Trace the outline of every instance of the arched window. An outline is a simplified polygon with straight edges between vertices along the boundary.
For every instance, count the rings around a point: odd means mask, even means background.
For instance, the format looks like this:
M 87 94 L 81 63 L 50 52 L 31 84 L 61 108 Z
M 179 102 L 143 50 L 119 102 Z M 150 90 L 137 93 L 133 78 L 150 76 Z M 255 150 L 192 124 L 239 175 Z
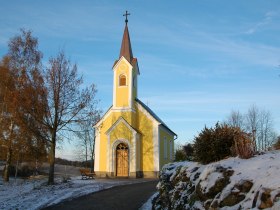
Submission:
M 119 76 L 119 86 L 126 86 L 126 76 L 122 74 L 122 75 Z

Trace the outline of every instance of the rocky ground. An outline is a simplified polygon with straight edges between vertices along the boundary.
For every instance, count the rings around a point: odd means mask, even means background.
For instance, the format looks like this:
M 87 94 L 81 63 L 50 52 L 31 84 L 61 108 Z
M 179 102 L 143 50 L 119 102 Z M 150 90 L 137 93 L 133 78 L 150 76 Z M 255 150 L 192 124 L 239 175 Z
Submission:
M 249 209 L 280 209 L 280 151 L 273 151 L 245 160 L 238 158 L 231 158 L 210 164 L 204 165 L 194 162 L 186 162 L 172 163 L 165 166 L 162 171 L 160 177 L 160 181 L 157 187 L 159 192 L 158 196 L 153 201 L 153 209 L 209 209 L 214 210 L 219 209 L 226 210 Z

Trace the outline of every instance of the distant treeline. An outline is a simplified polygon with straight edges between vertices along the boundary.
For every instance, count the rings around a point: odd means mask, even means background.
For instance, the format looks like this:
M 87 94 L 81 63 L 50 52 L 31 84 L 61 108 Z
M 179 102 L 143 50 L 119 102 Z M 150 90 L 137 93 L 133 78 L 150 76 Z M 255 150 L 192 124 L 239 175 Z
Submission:
M 56 164 L 67 165 L 78 167 L 91 167 L 91 160 L 85 161 L 74 161 L 61 158 L 55 158 L 55 162 Z
M 61 158 L 55 158 L 55 163 L 57 164 L 66 165 L 78 167 L 91 167 L 91 160 L 85 161 L 74 161 Z M 6 162 L 5 158 L 0 158 L 0 166 L 3 165 L 5 165 Z M 2 155 L 0 152 L 0 156 Z

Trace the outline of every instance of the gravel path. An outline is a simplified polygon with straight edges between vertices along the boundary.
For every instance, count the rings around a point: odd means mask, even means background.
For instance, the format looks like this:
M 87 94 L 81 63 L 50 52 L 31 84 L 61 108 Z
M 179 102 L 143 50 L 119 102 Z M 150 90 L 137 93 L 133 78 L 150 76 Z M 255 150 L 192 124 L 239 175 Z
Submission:
M 70 201 L 66 201 L 50 207 L 44 209 L 47 210 L 69 210 L 73 209 L 86 210 L 92 210 L 96 209 L 103 210 L 110 210 L 112 209 L 117 210 L 119 209 L 124 210 L 128 210 L 139 209 L 156 191 L 156 185 L 158 182 L 158 180 L 154 181 L 149 181 L 140 183 L 118 186 L 105 190 L 101 191 L 88 195 L 77 198 Z

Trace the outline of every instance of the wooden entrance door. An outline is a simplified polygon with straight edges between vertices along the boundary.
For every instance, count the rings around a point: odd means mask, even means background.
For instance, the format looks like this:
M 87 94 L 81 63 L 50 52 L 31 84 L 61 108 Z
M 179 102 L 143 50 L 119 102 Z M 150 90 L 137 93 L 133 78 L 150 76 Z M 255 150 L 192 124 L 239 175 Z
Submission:
M 117 146 L 116 151 L 116 176 L 123 177 L 127 177 L 128 175 L 128 168 L 129 164 L 128 153 L 128 146 L 125 144 L 121 143 Z

